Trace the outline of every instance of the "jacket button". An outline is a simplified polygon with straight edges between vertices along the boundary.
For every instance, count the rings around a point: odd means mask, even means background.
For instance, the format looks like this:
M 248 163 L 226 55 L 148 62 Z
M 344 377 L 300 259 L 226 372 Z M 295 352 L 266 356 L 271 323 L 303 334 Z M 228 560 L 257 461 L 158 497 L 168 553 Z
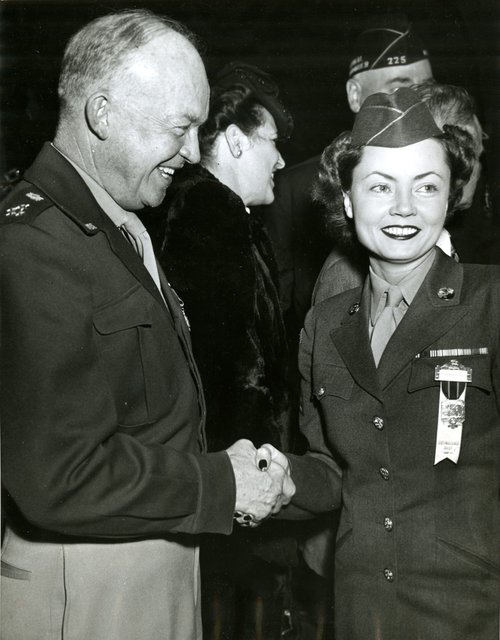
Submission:
M 393 522 L 391 518 L 387 517 L 385 517 L 384 520 L 384 526 L 387 532 L 388 531 L 389 532 L 393 530 Z
M 382 467 L 379 470 L 379 472 L 381 476 L 384 480 L 389 480 L 390 475 L 389 471 L 386 468 Z
M 375 416 L 372 421 L 374 426 L 379 430 L 383 430 L 384 428 L 384 421 L 381 417 Z
M 384 570 L 384 575 L 387 581 L 389 582 L 393 582 L 394 580 L 394 575 L 393 571 L 387 568 L 385 569 Z
M 320 387 L 317 392 L 317 396 L 320 397 L 324 396 L 325 394 L 325 389 L 324 387 Z

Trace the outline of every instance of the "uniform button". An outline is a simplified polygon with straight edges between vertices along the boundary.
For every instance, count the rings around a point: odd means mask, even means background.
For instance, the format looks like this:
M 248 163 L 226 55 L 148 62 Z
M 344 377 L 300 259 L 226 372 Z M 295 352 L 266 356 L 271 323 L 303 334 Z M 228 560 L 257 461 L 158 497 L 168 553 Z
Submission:
M 384 570 L 384 575 L 387 581 L 389 582 L 393 582 L 394 580 L 394 575 L 393 571 L 387 568 L 385 569 Z
M 393 522 L 391 518 L 387 517 L 385 517 L 384 520 L 384 526 L 387 532 L 388 530 L 388 532 L 392 531 L 393 527 Z
M 325 394 L 325 389 L 324 387 L 320 387 L 317 392 L 317 396 L 320 397 L 324 396 Z
M 372 421 L 374 425 L 378 430 L 382 430 L 384 427 L 384 421 L 381 417 L 377 416 L 374 416 Z
M 388 470 L 386 468 L 382 467 L 379 470 L 380 475 L 381 475 L 384 480 L 389 480 L 390 474 Z

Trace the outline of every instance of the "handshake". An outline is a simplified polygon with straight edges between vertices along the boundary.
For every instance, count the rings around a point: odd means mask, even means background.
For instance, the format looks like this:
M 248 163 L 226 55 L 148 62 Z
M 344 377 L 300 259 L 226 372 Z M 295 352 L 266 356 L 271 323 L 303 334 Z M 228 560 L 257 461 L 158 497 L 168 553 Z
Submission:
M 268 517 L 279 512 L 281 508 L 289 503 L 295 492 L 295 486 L 291 478 L 289 462 L 286 456 L 269 444 L 265 444 L 258 449 L 248 440 L 243 439 L 234 443 L 227 451 L 233 468 L 236 485 L 235 519 L 241 526 L 255 527 Z

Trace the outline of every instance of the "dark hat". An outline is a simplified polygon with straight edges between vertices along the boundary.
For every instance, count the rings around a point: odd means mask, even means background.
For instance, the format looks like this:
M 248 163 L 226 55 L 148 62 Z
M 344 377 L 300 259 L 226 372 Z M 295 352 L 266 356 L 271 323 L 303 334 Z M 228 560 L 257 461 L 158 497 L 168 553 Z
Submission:
M 418 36 L 414 33 L 410 24 L 404 20 L 398 20 L 392 25 L 378 26 L 365 30 L 358 36 L 353 49 L 354 56 L 349 65 L 349 79 L 361 72 L 381 68 L 407 65 L 428 58 L 428 54 Z
M 367 97 L 356 116 L 352 132 L 352 145 L 357 146 L 403 147 L 433 137 L 443 134 L 436 124 L 427 105 L 422 101 L 414 90 L 402 86 L 392 93 L 377 93 Z
M 212 79 L 212 87 L 227 89 L 241 84 L 252 92 L 257 102 L 266 108 L 274 118 L 280 139 L 289 139 L 293 129 L 293 117 L 280 100 L 278 86 L 269 74 L 254 66 L 243 62 L 231 62 L 222 68 Z

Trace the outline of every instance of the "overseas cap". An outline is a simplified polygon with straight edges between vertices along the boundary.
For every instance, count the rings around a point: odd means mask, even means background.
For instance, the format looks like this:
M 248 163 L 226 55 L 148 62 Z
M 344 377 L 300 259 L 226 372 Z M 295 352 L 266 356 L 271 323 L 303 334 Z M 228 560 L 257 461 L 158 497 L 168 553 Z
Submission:
M 428 53 L 408 22 L 403 21 L 394 26 L 375 27 L 363 31 L 358 37 L 354 46 L 355 57 L 351 60 L 349 67 L 349 79 L 361 72 L 380 68 L 406 65 L 428 58 Z
M 212 79 L 212 87 L 226 89 L 239 85 L 246 87 L 253 93 L 257 102 L 266 108 L 274 118 L 280 139 L 289 139 L 293 129 L 293 117 L 280 100 L 278 86 L 269 74 L 254 66 L 243 62 L 231 62 L 222 68 Z
M 367 97 L 356 116 L 352 132 L 352 145 L 359 146 L 402 147 L 413 144 L 431 137 L 439 136 L 442 132 L 436 124 L 426 104 L 422 101 L 414 90 L 402 86 L 392 93 L 377 93 Z

